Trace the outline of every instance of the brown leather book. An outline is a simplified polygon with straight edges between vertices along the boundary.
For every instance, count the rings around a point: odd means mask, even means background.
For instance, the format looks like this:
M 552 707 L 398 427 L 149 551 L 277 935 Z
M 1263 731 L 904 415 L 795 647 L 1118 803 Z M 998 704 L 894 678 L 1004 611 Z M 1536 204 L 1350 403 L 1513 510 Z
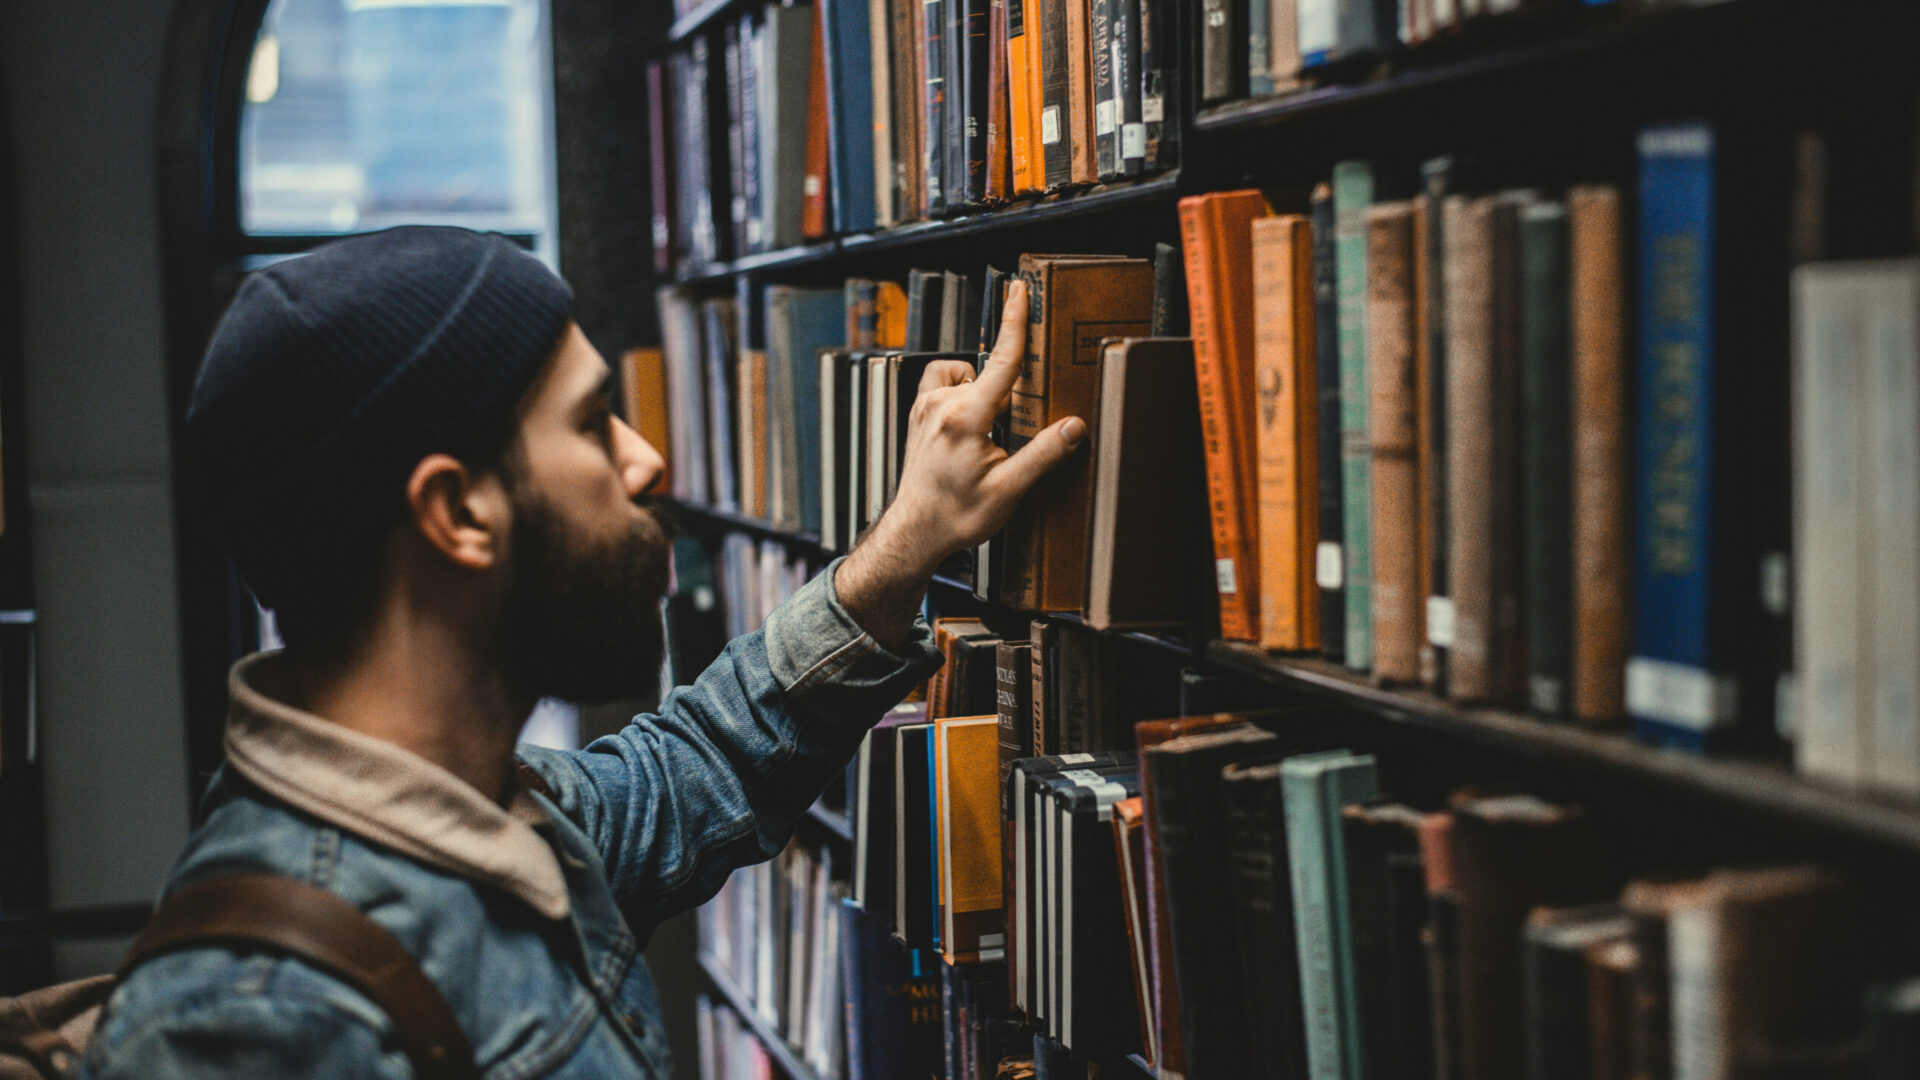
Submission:
M 739 455 L 741 510 L 747 516 L 765 521 L 771 517 L 769 444 L 770 440 L 767 387 L 768 373 L 768 353 L 759 349 L 742 349 L 739 353 L 735 384 L 740 392 L 736 401 Z
M 1027 282 L 1032 299 L 1025 365 L 1013 388 L 1009 432 L 1013 451 L 1059 420 L 1076 415 L 1088 425 L 1087 444 L 1099 446 L 1098 413 L 1099 366 L 1104 339 L 1146 336 L 1151 324 L 1153 273 L 1149 260 L 1105 257 L 1022 255 L 1019 272 Z M 1086 606 L 1088 530 L 1093 477 L 1088 454 L 1076 454 L 1043 478 L 1027 496 L 1024 511 L 1008 528 L 1026 524 L 1031 536 L 1021 552 L 1009 551 L 1007 603 L 1025 610 L 1079 612 Z
M 824 50 L 827 29 L 824 24 L 824 6 L 815 4 L 815 32 L 812 37 L 809 75 L 802 213 L 802 236 L 811 239 L 825 238 L 831 231 L 830 214 L 828 108 Z
M 1259 582 L 1254 411 L 1255 406 L 1251 223 L 1272 213 L 1264 197 L 1255 189 L 1185 197 L 1179 204 L 1209 498 L 1222 637 L 1244 641 L 1259 640 Z
M 988 92 L 984 197 L 989 204 L 1000 204 L 1010 196 L 1012 179 L 1011 158 L 1011 111 L 1008 76 L 1007 33 L 1008 8 L 1012 0 L 991 0 L 989 10 L 987 73 Z
M 1629 498 L 1628 379 L 1623 262 L 1623 222 L 1619 190 L 1607 185 L 1578 186 L 1569 191 L 1573 449 L 1572 591 L 1573 627 L 1571 714 L 1580 722 L 1601 725 L 1616 723 L 1624 716 L 1624 671 L 1630 632 Z
M 1455 883 L 1458 900 L 1458 1005 L 1461 1075 L 1476 1080 L 1520 1080 L 1524 1075 L 1524 1041 L 1515 1035 L 1524 1030 L 1522 959 L 1525 922 L 1530 909 L 1543 905 L 1567 906 L 1606 899 L 1618 889 L 1602 839 L 1582 807 L 1547 803 L 1529 794 L 1456 796 L 1452 842 Z
M 1121 899 L 1129 949 L 1129 966 L 1133 979 L 1145 1060 L 1152 1067 L 1157 1067 L 1159 1060 L 1157 1032 L 1155 1028 L 1153 984 L 1150 965 L 1150 927 L 1147 922 L 1146 903 L 1147 898 L 1145 808 L 1142 796 L 1116 801 L 1111 810 L 1116 859 L 1120 871 Z
M 1371 445 L 1372 608 L 1374 627 L 1374 678 L 1381 683 L 1412 683 L 1420 678 L 1420 645 L 1425 639 L 1424 592 L 1419 585 L 1417 419 L 1413 269 L 1413 202 L 1378 203 L 1367 210 L 1368 430 Z
M 1157 824 L 1154 817 L 1151 787 L 1143 769 L 1140 777 L 1146 824 L 1147 921 L 1149 932 L 1149 974 L 1152 979 L 1154 1038 L 1161 1055 L 1157 1063 L 1162 1076 L 1183 1074 L 1186 1067 L 1180 1003 L 1175 980 L 1171 927 L 1168 919 L 1165 884 L 1160 875 L 1160 859 Z M 1229 714 L 1141 722 L 1135 726 L 1136 751 L 1143 759 L 1147 748 L 1181 736 L 1245 725 L 1243 718 Z
M 1076 185 L 1091 184 L 1098 182 L 1096 151 L 1095 107 L 1093 100 L 1093 72 L 1091 64 L 1091 35 L 1090 6 L 1088 0 L 1067 0 L 1068 95 L 1069 145 L 1071 182 Z
M 893 99 L 892 117 L 895 146 L 894 156 L 896 179 L 896 219 L 902 223 L 922 218 L 924 207 L 924 77 L 922 72 L 923 6 L 920 0 L 891 0 L 892 77 Z
M 653 490 L 664 492 L 673 491 L 673 465 L 666 364 L 664 350 L 657 348 L 634 348 L 623 355 L 623 413 L 628 422 L 663 457 L 663 471 Z
M 1176 570 L 1196 557 L 1203 558 L 1204 534 L 1170 519 L 1204 480 L 1198 429 L 1191 339 L 1109 339 L 1099 369 L 1097 441 L 1093 445 L 1087 588 L 1084 618 L 1095 629 L 1175 625 L 1192 615 L 1191 577 Z
M 1319 601 L 1313 571 L 1313 552 L 1319 536 L 1317 482 L 1318 475 L 1316 333 L 1312 253 L 1313 239 L 1310 220 L 1300 214 L 1258 218 L 1251 223 L 1255 384 L 1255 426 L 1260 646 L 1270 650 L 1316 649 L 1320 646 Z
M 1275 93 L 1286 93 L 1301 87 L 1300 68 L 1301 60 L 1298 35 L 1298 0 L 1250 0 L 1255 3 L 1267 3 L 1269 11 L 1269 50 L 1272 85 Z
M 1448 695 L 1459 701 L 1495 700 L 1498 684 L 1494 651 L 1496 510 L 1495 414 L 1494 301 L 1497 270 L 1494 264 L 1495 199 L 1451 196 L 1443 202 L 1446 288 L 1447 378 L 1448 555 L 1453 622 L 1448 672 Z

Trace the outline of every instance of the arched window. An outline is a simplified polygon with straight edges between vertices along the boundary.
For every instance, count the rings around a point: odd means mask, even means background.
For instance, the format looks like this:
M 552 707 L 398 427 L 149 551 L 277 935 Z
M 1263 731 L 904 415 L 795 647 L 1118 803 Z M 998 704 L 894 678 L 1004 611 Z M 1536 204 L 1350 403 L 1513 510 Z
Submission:
M 258 254 L 296 252 L 325 237 L 409 223 L 455 224 L 517 236 L 551 264 L 556 254 L 551 61 L 546 0 L 272 0 L 265 13 L 248 68 L 239 128 L 238 185 L 240 228 Z

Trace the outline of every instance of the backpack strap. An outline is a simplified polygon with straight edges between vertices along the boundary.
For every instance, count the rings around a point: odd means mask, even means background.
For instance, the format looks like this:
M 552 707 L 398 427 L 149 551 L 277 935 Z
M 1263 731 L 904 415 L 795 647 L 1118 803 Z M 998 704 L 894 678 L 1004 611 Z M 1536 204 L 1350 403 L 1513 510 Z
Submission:
M 251 946 L 289 955 L 311 964 L 360 992 L 389 1014 L 418 1080 L 477 1080 L 479 1074 L 470 1042 L 442 993 L 401 942 L 354 906 L 329 891 L 277 874 L 253 873 L 212 878 L 183 886 L 167 898 L 131 947 L 118 973 L 122 980 L 138 965 L 168 952 L 211 945 Z

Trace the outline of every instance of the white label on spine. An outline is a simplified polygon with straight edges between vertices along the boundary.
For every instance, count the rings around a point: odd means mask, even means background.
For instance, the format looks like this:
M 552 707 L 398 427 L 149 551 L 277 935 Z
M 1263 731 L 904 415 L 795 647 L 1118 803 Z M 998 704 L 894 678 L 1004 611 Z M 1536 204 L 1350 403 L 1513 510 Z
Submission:
M 1223 595 L 1231 595 L 1237 593 L 1237 578 L 1235 564 L 1231 559 L 1225 558 L 1216 559 L 1216 571 L 1218 592 Z
M 1429 596 L 1427 603 L 1427 640 L 1430 645 L 1441 648 L 1451 648 L 1454 642 L 1455 632 L 1454 606 L 1449 596 Z
M 820 177 L 815 174 L 808 174 L 803 181 L 803 192 L 808 197 L 817 197 L 821 192 L 822 188 Z
M 1058 106 L 1044 108 L 1042 116 L 1042 144 L 1050 145 L 1059 142 L 1061 136 L 1059 110 Z
M 1731 678 L 1715 676 L 1699 668 L 1674 662 L 1642 657 L 1629 659 L 1626 670 L 1626 691 L 1628 711 L 1632 716 L 1665 722 L 1692 730 L 1705 731 L 1725 725 L 1734 719 L 1737 702 L 1736 686 Z
M 1343 586 L 1343 555 L 1340 543 L 1330 541 L 1321 541 L 1316 548 L 1316 584 L 1322 589 L 1337 589 Z
M 1158 123 L 1164 121 L 1164 98 L 1159 95 L 1143 96 L 1142 105 L 1142 122 L 1147 123 Z
M 1122 158 L 1127 159 L 1144 158 L 1146 153 L 1146 136 L 1144 123 L 1125 123 L 1121 129 Z
M 1788 612 L 1790 589 L 1790 565 L 1787 553 L 1779 551 L 1771 551 L 1764 555 L 1760 564 L 1760 593 L 1763 610 L 1774 615 L 1784 615 Z
M 1077 764 L 1094 761 L 1094 755 L 1085 753 L 1077 753 L 1073 754 L 1062 755 L 1060 759 L 1061 764 Z
M 1096 110 L 1096 135 L 1104 136 L 1112 134 L 1115 130 L 1113 102 L 1109 100 L 1104 100 L 1097 103 Z

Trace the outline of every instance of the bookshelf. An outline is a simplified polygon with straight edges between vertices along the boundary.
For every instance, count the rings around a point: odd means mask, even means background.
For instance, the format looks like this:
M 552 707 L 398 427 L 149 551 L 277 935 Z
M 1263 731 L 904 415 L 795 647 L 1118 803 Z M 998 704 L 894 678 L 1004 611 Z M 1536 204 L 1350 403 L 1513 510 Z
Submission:
M 1422 160 L 1463 150 L 1490 166 L 1474 193 L 1603 181 L 1630 192 L 1635 178 L 1633 131 L 1648 123 L 1700 115 L 1782 127 L 1826 121 L 1844 95 L 1914 90 L 1910 67 L 1895 56 L 1915 13 L 1889 0 L 1714 0 L 1700 4 L 1622 2 L 1564 6 L 1552 13 L 1481 21 L 1449 36 L 1327 71 L 1317 84 L 1289 93 L 1196 106 L 1202 51 L 1198 4 L 1180 4 L 1180 161 L 1165 173 L 828 239 L 689 269 L 672 279 L 704 296 L 746 295 L 762 285 L 830 286 L 855 275 L 899 278 L 909 265 L 976 273 L 988 260 L 1003 266 L 1010 251 L 1073 250 L 1048 244 L 1052 229 L 1108 230 L 1112 245 L 1084 249 L 1146 257 L 1154 240 L 1177 237 L 1176 205 L 1184 196 L 1251 187 L 1280 191 L 1327 178 L 1335 162 L 1372 157 L 1400 176 L 1393 193 L 1406 196 Z M 1702 808 L 1719 820 L 1796 838 L 1795 854 L 1815 849 L 1848 866 L 1884 859 L 1911 870 L 1920 854 L 1920 800 L 1841 787 L 1800 774 L 1781 755 L 1707 756 L 1654 747 L 1621 728 L 1588 727 L 1521 709 L 1462 705 L 1407 681 L 1385 685 L 1331 661 L 1220 638 L 1217 625 L 1191 624 L 1162 631 L 1104 632 L 1154 671 L 1190 669 L 1231 682 L 1240 700 L 1266 705 L 1328 702 L 1370 722 L 1355 725 L 1354 742 L 1365 744 L 1373 732 L 1409 729 L 1490 761 L 1541 765 L 1541 777 L 1578 777 L 1582 789 L 1606 788 L 1613 803 L 1640 800 L 1678 814 Z M 1059 626 L 1089 631 L 1078 614 L 1040 613 L 977 600 L 971 582 L 943 574 L 934 579 L 930 607 L 942 616 L 982 616 L 997 633 L 1041 615 Z M 818 537 L 734 514 L 689 508 L 688 514 L 809 555 L 831 556 Z M 675 25 L 676 42 L 712 28 L 743 3 L 713 4 Z M 833 839 L 859 846 L 858 822 L 825 822 Z M 1901 962 L 1920 963 L 1920 952 L 1901 934 Z M 1123 1071 L 1153 1072 L 1138 1056 L 1121 1059 Z M 1550 788 L 1554 782 L 1520 772 L 1517 780 Z
M 757 1012 L 750 999 L 725 970 L 711 955 L 703 952 L 699 955 L 700 968 L 720 998 L 743 1022 L 789 1080 L 826 1080 L 800 1057 L 780 1034 Z

